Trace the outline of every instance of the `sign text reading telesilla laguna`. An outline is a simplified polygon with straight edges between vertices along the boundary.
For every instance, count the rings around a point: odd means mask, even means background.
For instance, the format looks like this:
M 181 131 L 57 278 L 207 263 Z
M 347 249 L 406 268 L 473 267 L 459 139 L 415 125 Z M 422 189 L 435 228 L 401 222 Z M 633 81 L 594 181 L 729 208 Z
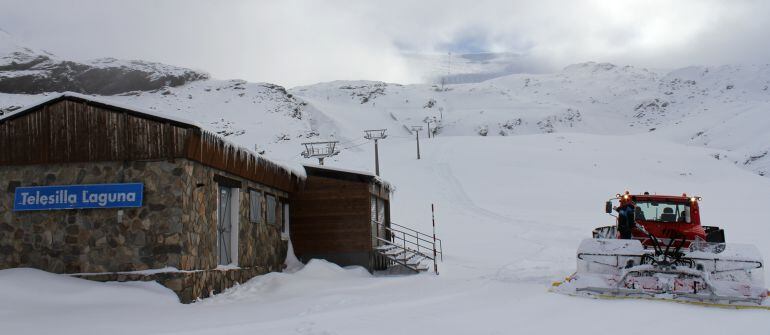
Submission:
M 64 209 L 97 208 L 141 207 L 143 198 L 143 183 L 124 183 L 120 184 L 69 185 L 52 186 L 17 187 L 15 191 L 14 211 L 49 210 Z

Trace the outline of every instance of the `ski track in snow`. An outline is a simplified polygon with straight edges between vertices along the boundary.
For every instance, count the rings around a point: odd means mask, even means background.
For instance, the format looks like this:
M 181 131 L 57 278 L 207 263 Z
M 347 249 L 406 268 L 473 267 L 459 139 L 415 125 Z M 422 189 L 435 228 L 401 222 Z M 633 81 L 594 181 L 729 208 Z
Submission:
M 517 258 L 527 259 L 538 254 L 548 247 L 542 242 L 534 239 L 524 237 L 531 231 L 531 224 L 526 224 L 521 220 L 517 220 L 509 217 L 483 208 L 475 204 L 468 196 L 464 190 L 459 180 L 452 174 L 450 166 L 444 163 L 434 164 L 431 169 L 439 180 L 443 181 L 442 188 L 450 196 L 449 201 L 455 206 L 460 206 L 477 219 L 487 219 L 498 224 L 509 225 L 517 228 L 520 233 L 515 236 L 511 236 L 511 240 L 525 241 L 537 247 L 525 255 L 516 255 Z M 482 275 L 481 278 L 509 281 L 533 281 L 526 278 L 518 278 L 512 274 L 510 268 L 521 268 L 515 266 L 523 261 L 518 260 L 517 261 L 502 265 L 497 270 L 494 275 Z M 474 266 L 464 265 L 467 269 L 483 270 Z M 544 277 L 533 278 L 537 282 L 542 282 Z M 485 236 L 477 236 L 482 239 Z

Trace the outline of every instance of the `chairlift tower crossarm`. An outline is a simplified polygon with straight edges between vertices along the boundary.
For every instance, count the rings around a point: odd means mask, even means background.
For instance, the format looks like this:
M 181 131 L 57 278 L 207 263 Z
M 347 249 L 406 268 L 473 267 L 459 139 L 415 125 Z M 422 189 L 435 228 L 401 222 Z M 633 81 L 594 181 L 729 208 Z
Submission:
M 305 148 L 302 154 L 303 157 L 308 158 L 317 158 L 319 161 L 319 165 L 324 165 L 324 159 L 336 155 L 340 151 L 335 148 L 340 141 L 325 141 L 321 142 L 307 142 L 302 144 Z

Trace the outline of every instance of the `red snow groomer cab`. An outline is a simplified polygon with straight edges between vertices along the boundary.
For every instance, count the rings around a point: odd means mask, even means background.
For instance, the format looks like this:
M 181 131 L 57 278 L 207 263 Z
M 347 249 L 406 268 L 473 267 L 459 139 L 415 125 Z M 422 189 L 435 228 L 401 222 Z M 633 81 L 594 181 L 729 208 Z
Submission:
M 716 243 L 725 243 L 724 230 L 714 226 L 702 226 L 699 207 L 700 197 L 684 194 L 680 196 L 664 195 L 653 195 L 648 193 L 633 195 L 627 191 L 623 194 L 617 194 L 615 198 L 608 200 L 605 206 L 605 212 L 610 214 L 625 207 L 631 207 L 630 214 L 627 218 L 631 234 L 631 238 L 640 240 L 645 247 L 653 247 L 655 243 L 654 238 L 661 242 L 681 241 L 683 247 L 688 247 L 691 241 L 699 240 Z M 618 214 L 616 218 L 616 225 L 596 228 L 593 232 L 593 238 L 621 238 L 621 232 L 624 218 Z
M 700 197 L 641 194 L 634 195 L 625 192 L 606 202 L 605 212 L 616 217 L 616 225 L 594 228 L 592 238 L 585 238 L 577 248 L 577 271 L 565 280 L 554 285 L 553 291 L 566 294 L 605 297 L 627 297 L 668 300 L 726 306 L 738 305 L 770 309 L 770 305 L 767 301 L 768 292 L 764 285 L 764 269 L 761 255 L 755 246 L 730 243 L 725 243 L 724 231 L 717 227 L 701 225 L 699 205 Z

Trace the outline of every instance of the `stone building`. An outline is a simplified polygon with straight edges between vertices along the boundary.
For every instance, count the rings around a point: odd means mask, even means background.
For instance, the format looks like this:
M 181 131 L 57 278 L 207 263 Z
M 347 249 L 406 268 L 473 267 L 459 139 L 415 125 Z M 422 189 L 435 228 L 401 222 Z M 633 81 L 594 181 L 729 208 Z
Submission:
M 101 281 L 155 280 L 175 291 L 184 303 L 216 292 L 260 274 L 282 270 L 287 249 L 289 198 L 304 182 L 304 176 L 235 146 L 187 121 L 164 117 L 74 94 L 61 94 L 36 105 L 0 118 L 0 186 L 5 192 L 0 193 L 0 268 L 29 267 Z

